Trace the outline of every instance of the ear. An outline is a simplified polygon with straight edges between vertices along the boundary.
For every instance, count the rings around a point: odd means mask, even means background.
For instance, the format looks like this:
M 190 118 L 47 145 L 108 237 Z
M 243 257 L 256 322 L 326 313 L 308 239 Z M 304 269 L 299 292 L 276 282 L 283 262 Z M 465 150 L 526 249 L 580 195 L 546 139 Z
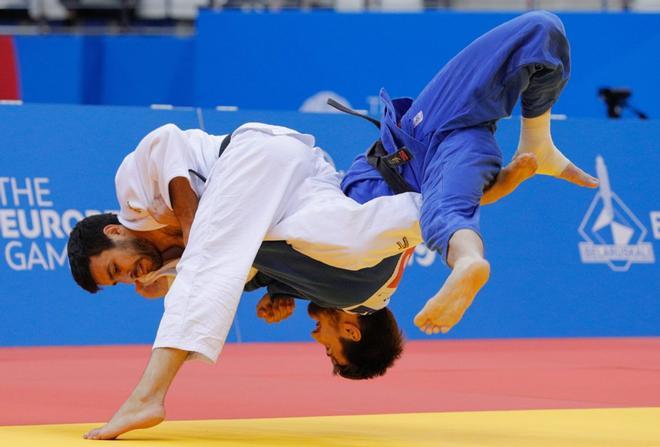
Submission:
M 124 235 L 125 233 L 125 228 L 121 225 L 113 224 L 109 224 L 111 225 L 106 225 L 103 229 L 104 234 L 109 237 L 114 236 Z
M 359 326 L 351 322 L 341 322 L 342 328 L 342 335 L 346 337 L 355 342 L 360 342 L 362 335 Z

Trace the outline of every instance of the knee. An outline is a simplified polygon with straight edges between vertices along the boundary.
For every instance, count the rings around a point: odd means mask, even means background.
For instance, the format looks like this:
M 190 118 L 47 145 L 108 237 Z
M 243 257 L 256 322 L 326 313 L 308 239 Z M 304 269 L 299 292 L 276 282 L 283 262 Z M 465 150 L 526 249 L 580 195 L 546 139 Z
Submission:
M 422 237 L 427 245 L 437 246 L 441 246 L 445 244 L 453 228 L 461 228 L 470 227 L 479 221 L 479 197 L 476 195 L 461 195 L 457 196 L 447 197 L 446 200 L 422 206 L 420 218 L 420 224 L 422 232 Z
M 457 231 L 463 229 L 467 229 L 471 230 L 477 234 L 480 234 L 479 221 L 479 207 L 474 205 L 466 203 L 464 207 L 459 207 L 445 213 L 441 216 L 423 215 L 420 221 L 422 232 L 422 237 L 425 244 L 429 249 L 441 253 L 443 260 L 447 260 L 449 241 L 452 235 Z
M 556 15 L 548 11 L 533 11 L 523 15 L 526 24 L 532 26 L 540 32 L 546 33 L 552 35 L 554 35 L 558 33 L 565 36 L 565 32 L 563 24 L 560 18 Z

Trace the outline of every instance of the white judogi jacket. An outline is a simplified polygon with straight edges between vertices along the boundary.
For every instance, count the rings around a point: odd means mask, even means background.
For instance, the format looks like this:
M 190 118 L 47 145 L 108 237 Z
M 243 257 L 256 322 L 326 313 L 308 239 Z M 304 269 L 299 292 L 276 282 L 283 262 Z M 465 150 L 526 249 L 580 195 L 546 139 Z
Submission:
M 323 158 L 322 150 L 314 147 L 314 137 L 287 128 L 249 122 L 232 133 L 231 143 L 218 161 L 217 155 L 223 137 L 209 135 L 199 130 L 184 131 L 170 124 L 150 132 L 121 164 L 115 179 L 120 208 L 119 219 L 124 226 L 137 231 L 153 230 L 162 227 L 148 212 L 155 204 L 172 208 L 169 196 L 169 182 L 176 177 L 187 177 L 200 199 L 187 246 L 176 268 L 177 276 L 165 298 L 165 309 L 153 348 L 170 347 L 190 351 L 210 361 L 216 360 L 224 344 L 255 256 L 263 240 L 284 240 L 301 253 L 335 267 L 353 270 L 369 267 L 422 242 L 418 220 L 421 197 L 416 192 L 378 198 L 361 205 L 344 195 L 340 188 L 338 172 Z M 192 169 L 207 178 L 206 184 L 188 170 Z

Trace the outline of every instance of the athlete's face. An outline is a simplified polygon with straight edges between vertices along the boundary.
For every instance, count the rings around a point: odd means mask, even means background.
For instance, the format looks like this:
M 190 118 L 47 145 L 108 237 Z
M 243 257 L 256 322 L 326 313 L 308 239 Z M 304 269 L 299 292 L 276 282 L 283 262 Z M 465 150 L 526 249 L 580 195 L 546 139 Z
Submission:
M 99 254 L 90 258 L 90 268 L 93 278 L 99 286 L 113 285 L 120 283 L 133 284 L 137 278 L 162 267 L 162 258 L 159 252 L 153 244 L 146 240 L 133 236 L 122 231 L 118 234 L 105 232 L 115 244 L 113 248 L 105 250 Z
M 323 308 L 311 302 L 308 307 L 308 313 L 312 319 L 316 320 L 316 328 L 311 332 L 312 336 L 317 342 L 325 347 L 326 354 L 331 360 L 334 365 L 344 365 L 348 363 L 344 355 L 341 340 L 344 339 L 350 341 L 359 341 L 361 337 L 358 320 L 359 315 L 347 313 L 336 309 Z

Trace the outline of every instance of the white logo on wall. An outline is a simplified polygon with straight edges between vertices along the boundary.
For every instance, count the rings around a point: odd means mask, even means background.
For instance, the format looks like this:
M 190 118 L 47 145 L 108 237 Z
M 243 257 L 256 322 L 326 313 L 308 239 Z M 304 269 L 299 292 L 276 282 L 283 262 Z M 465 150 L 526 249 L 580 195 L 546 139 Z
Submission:
M 652 243 L 643 242 L 647 234 L 647 230 L 633 213 L 611 188 L 606 166 L 602 156 L 597 156 L 596 161 L 596 169 L 600 182 L 600 187 L 580 225 L 578 232 L 586 242 L 579 242 L 580 257 L 583 263 L 599 263 L 606 264 L 614 271 L 627 271 L 633 263 L 655 263 Z
M 434 262 L 436 258 L 436 252 L 427 248 L 424 244 L 419 244 L 421 245 L 416 246 L 413 256 L 411 256 L 408 262 L 408 267 L 416 263 L 423 267 L 427 267 L 431 266 Z
M 50 179 L 45 177 L 20 178 L 10 177 L 0 177 L 0 234 L 5 263 L 10 268 L 17 271 L 42 270 L 54 270 L 67 264 L 66 241 L 71 230 L 79 220 L 86 216 L 101 213 L 97 210 L 87 210 L 67 209 L 62 211 L 55 209 L 49 185 Z

